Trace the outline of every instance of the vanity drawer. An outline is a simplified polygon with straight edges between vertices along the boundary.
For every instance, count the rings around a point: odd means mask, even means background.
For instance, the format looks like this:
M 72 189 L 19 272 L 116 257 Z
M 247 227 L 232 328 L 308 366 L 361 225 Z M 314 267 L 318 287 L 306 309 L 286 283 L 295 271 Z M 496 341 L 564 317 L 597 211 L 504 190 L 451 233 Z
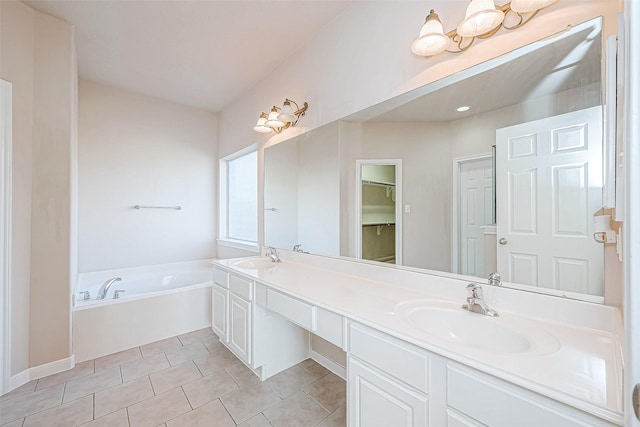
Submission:
M 316 332 L 316 315 L 317 307 L 294 298 L 280 293 L 271 289 L 267 289 L 267 308 L 275 312 L 310 331 Z
M 425 393 L 429 393 L 429 360 L 428 356 L 412 345 L 357 323 L 350 323 L 349 328 L 349 353 L 357 358 L 366 362 Z
M 213 282 L 227 289 L 229 288 L 228 282 L 228 278 L 229 274 L 225 271 L 214 267 L 213 270 Z
M 502 381 L 493 377 L 463 368 L 447 366 L 447 406 L 485 425 L 498 427 L 525 426 L 535 427 L 544 426 L 582 427 L 597 425 L 610 425 L 602 420 L 597 420 L 582 412 L 566 406 Z
M 344 349 L 344 320 L 343 316 L 337 314 L 319 307 L 317 309 L 316 318 L 317 322 L 316 327 L 315 334 L 337 346 Z
M 228 279 L 229 283 L 229 290 L 237 295 L 242 297 L 246 300 L 251 301 L 253 298 L 253 281 L 237 276 L 230 274 Z
M 351 355 L 374 366 L 422 392 L 428 393 L 429 374 L 429 361 L 428 356 L 412 345 L 377 331 L 356 323 L 349 323 L 349 344 L 348 348 Z

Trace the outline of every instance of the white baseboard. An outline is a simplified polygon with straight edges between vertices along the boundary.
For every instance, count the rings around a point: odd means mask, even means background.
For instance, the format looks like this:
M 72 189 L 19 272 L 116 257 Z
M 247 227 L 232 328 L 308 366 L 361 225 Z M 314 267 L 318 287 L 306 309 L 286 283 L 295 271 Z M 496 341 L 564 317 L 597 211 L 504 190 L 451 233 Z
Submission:
M 75 366 L 75 355 L 71 355 L 70 357 L 41 365 L 29 368 L 11 377 L 9 381 L 9 391 L 13 390 L 33 380 L 38 379 L 71 369 Z
M 333 361 L 329 359 L 325 356 L 311 349 L 310 350 L 309 355 L 311 359 L 312 359 L 318 363 L 332 372 L 346 381 L 346 368 Z

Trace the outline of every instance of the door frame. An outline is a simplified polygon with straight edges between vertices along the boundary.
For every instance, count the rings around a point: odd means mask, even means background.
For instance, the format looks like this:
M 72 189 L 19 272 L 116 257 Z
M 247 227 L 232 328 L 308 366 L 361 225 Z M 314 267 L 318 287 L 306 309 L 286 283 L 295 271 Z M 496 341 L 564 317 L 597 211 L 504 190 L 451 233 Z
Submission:
M 464 164 L 488 160 L 493 160 L 493 153 L 490 152 L 454 158 L 452 170 L 452 189 L 452 228 L 451 257 L 451 273 L 459 273 L 459 257 L 460 244 L 459 239 L 461 234 L 460 229 L 461 228 L 459 211 L 460 203 L 460 190 L 459 186 L 461 169 Z M 494 184 L 493 195 L 493 199 L 495 202 L 495 169 L 493 179 Z
M 0 247 L 0 306 L 3 312 L 0 316 L 0 343 L 2 347 L 0 354 L 2 361 L 0 365 L 0 395 L 9 391 L 11 372 L 11 278 L 11 243 L 12 173 L 12 84 L 0 78 L 0 129 L 4 130 L 0 134 L 0 162 L 3 171 L 0 175 L 0 187 L 2 194 L 0 198 Z
M 396 190 L 395 213 L 395 260 L 396 265 L 402 265 L 402 250 L 403 246 L 402 241 L 402 214 L 403 210 L 402 197 L 402 159 L 365 159 L 356 161 L 355 182 L 355 237 L 356 259 L 362 259 L 362 191 L 362 165 L 395 165 L 395 177 L 396 181 L 395 186 Z

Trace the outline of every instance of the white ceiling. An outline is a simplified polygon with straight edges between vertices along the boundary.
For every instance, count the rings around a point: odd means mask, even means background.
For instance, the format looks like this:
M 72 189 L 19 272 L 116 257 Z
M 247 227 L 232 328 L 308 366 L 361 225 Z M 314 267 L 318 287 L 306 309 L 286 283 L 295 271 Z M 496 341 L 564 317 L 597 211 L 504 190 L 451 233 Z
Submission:
M 351 4 L 352 0 L 308 0 L 302 1 L 240 0 L 25 0 L 29 6 L 72 23 L 75 27 L 80 78 L 118 87 L 186 105 L 217 112 L 255 84 L 289 56 L 309 42 L 319 30 Z

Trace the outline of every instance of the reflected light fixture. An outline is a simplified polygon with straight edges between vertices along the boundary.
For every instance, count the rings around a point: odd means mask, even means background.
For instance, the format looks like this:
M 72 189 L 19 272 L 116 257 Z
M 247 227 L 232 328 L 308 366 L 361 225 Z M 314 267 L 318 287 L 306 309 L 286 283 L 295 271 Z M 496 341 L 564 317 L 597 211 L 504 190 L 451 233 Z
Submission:
M 273 131 L 279 134 L 283 130 L 296 125 L 300 118 L 305 115 L 305 113 L 308 107 L 308 103 L 306 101 L 301 108 L 295 101 L 287 98 L 284 102 L 282 108 L 273 106 L 269 114 L 262 113 L 253 129 L 257 132 L 262 133 L 269 133 Z M 295 105 L 295 111 L 294 109 L 291 104 Z
M 465 18 L 455 29 L 445 34 L 439 17 L 432 8 L 425 20 L 418 37 L 412 44 L 411 48 L 414 54 L 421 56 L 433 56 L 443 52 L 459 53 L 465 51 L 478 39 L 490 38 L 502 28 L 512 30 L 521 27 L 531 20 L 539 11 L 557 2 L 559 0 L 513 0 L 501 6 L 496 6 L 494 0 L 471 0 L 466 10 Z

